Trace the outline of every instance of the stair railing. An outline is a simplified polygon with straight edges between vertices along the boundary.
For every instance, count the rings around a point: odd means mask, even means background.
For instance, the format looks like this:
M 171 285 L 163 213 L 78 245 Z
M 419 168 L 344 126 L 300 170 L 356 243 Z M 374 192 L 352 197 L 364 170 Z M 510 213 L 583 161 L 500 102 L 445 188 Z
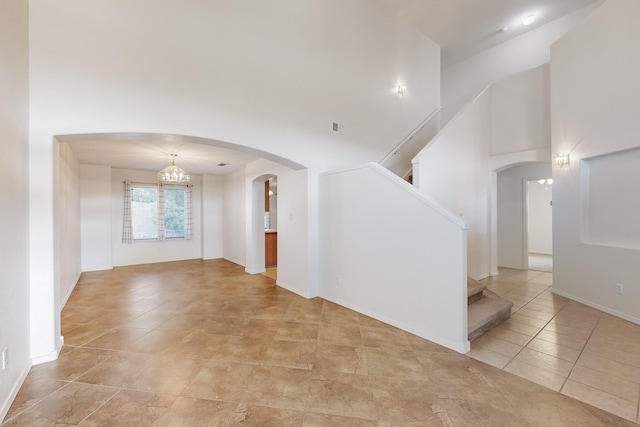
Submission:
M 390 160 L 396 155 L 397 155 L 404 146 L 413 139 L 414 136 L 421 130 L 435 117 L 442 111 L 443 107 L 438 107 L 421 122 L 398 144 L 380 161 L 380 164 L 384 166 Z

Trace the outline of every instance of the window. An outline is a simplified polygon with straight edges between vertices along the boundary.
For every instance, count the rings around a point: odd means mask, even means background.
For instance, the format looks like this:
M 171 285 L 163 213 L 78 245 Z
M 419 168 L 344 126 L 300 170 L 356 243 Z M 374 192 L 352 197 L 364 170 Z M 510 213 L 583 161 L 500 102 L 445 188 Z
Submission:
M 131 219 L 133 235 L 133 240 L 156 240 L 158 237 L 158 229 L 157 224 L 158 216 L 157 194 L 158 192 L 156 187 L 144 187 L 132 186 L 131 191 Z
M 165 207 L 164 218 L 165 238 L 169 239 L 174 238 L 185 238 L 185 188 L 167 188 L 164 190 L 165 196 Z
M 162 241 L 166 239 L 191 239 L 191 186 L 172 186 L 148 184 L 132 184 L 125 181 L 125 198 L 123 236 L 123 243 L 132 243 L 133 241 L 150 240 Z

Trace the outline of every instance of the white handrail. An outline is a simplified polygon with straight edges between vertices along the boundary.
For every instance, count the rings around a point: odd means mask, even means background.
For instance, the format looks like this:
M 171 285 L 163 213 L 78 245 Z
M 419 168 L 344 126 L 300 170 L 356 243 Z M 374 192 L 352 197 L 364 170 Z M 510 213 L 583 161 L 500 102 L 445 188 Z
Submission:
M 383 165 L 401 150 L 402 147 L 406 144 L 432 119 L 438 114 L 442 111 L 443 107 L 438 107 L 425 119 L 413 130 L 397 145 L 380 161 L 380 164 Z

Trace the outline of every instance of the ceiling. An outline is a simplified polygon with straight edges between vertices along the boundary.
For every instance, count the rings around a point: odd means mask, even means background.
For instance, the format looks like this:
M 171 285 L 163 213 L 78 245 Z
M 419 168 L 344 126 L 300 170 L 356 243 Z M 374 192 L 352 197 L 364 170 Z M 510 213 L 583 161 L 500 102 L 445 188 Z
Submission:
M 103 165 L 126 169 L 160 171 L 171 163 L 171 153 L 177 154 L 175 164 L 191 174 L 224 175 L 242 168 L 248 163 L 260 158 L 256 155 L 245 153 L 231 149 L 200 143 L 184 141 L 174 137 L 159 135 L 155 135 L 148 139 L 133 138 L 129 139 L 107 139 L 57 138 L 62 142 L 68 144 L 73 150 L 81 164 Z M 220 162 L 227 165 L 219 166 Z
M 442 65 L 446 66 L 485 50 L 586 6 L 600 0 L 375 0 L 392 13 L 427 36 L 442 47 Z M 536 15 L 536 20 L 527 27 L 522 24 L 523 18 L 532 14 Z M 500 31 L 506 27 L 507 31 Z
M 426 35 L 442 47 L 442 66 L 454 63 L 540 26 L 599 0 L 374 0 L 392 14 Z M 68 143 L 74 151 L 80 163 L 86 164 L 107 165 L 118 168 L 158 171 L 170 164 L 172 152 L 178 154 L 176 164 L 192 174 L 222 175 L 238 170 L 248 163 L 259 158 L 259 154 L 235 151 L 229 144 L 220 143 L 221 147 L 184 140 L 165 135 L 147 135 L 142 138 L 136 135 L 122 137 L 118 135 L 112 139 L 84 137 L 59 138 L 60 142 Z M 522 26 L 522 18 L 534 13 L 538 18 L 529 26 Z M 217 165 L 226 162 L 226 167 Z M 508 31 L 500 31 L 506 27 Z

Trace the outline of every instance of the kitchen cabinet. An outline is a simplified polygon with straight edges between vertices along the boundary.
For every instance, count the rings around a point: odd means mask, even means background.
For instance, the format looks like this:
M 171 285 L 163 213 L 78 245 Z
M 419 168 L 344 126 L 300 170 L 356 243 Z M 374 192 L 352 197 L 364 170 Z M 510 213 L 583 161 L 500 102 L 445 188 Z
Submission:
M 265 267 L 270 267 L 277 266 L 277 231 L 266 231 L 265 234 Z

